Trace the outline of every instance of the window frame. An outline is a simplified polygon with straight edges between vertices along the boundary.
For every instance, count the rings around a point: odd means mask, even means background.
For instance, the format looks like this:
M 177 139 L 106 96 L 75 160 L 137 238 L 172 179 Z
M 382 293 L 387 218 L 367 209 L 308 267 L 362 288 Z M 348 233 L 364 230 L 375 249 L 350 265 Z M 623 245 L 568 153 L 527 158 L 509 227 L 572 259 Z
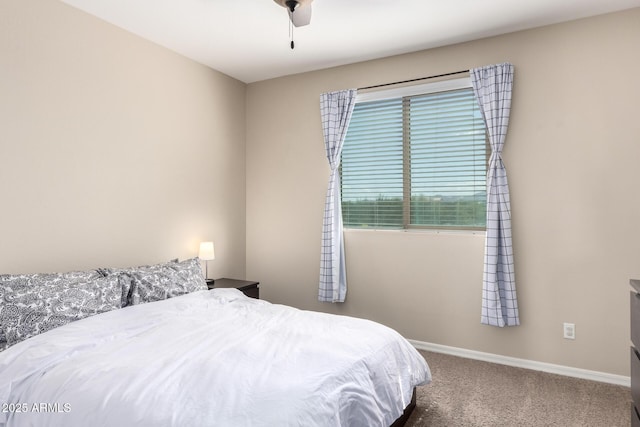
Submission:
M 462 231 L 477 232 L 486 232 L 486 217 L 484 227 L 445 225 L 447 226 L 414 224 L 411 223 L 411 169 L 405 166 L 410 163 L 411 136 L 403 130 L 403 168 L 402 225 L 398 227 L 383 227 L 377 226 L 369 227 L 342 226 L 347 230 L 363 230 L 416 231 L 434 231 L 438 232 L 447 231 L 458 232 Z M 439 81 L 362 93 L 357 93 L 355 104 L 366 102 L 394 99 L 402 99 L 403 111 L 406 107 L 405 103 L 411 102 L 408 97 L 419 95 L 425 95 L 449 91 L 472 88 L 471 77 L 459 78 Z M 487 170 L 491 151 L 489 140 L 485 126 L 485 175 Z M 341 181 L 341 202 L 342 200 L 342 160 L 339 169 Z M 403 129 L 406 129 L 407 123 L 403 123 Z M 408 121 L 407 117 L 403 116 L 403 121 Z

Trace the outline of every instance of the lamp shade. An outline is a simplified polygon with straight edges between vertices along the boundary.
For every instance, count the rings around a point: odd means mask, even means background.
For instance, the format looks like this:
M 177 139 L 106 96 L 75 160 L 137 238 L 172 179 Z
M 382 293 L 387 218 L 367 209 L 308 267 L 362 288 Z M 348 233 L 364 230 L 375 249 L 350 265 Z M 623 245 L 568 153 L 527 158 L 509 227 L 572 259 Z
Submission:
M 207 261 L 208 260 L 214 260 L 215 258 L 214 246 L 213 242 L 201 242 L 200 244 L 199 255 L 199 259 Z

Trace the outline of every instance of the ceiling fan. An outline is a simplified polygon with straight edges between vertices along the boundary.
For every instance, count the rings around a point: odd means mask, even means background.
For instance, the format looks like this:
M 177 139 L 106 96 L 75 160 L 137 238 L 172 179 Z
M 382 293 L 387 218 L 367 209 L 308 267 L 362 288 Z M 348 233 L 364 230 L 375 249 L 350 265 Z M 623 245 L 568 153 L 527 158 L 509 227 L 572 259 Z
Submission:
M 277 4 L 283 7 L 287 8 L 290 20 L 294 27 L 298 27 L 305 26 L 309 24 L 311 20 L 311 4 L 313 0 L 274 0 Z

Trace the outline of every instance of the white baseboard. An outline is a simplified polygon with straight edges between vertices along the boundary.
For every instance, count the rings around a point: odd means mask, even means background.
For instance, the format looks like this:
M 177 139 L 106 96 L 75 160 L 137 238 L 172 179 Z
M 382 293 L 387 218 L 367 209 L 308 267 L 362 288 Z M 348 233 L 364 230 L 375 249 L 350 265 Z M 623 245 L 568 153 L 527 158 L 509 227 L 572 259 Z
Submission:
M 416 349 L 446 354 L 472 359 L 511 366 L 535 370 L 572 377 L 584 379 L 628 387 L 630 387 L 630 377 L 571 367 L 511 357 L 448 346 L 413 340 L 408 340 Z

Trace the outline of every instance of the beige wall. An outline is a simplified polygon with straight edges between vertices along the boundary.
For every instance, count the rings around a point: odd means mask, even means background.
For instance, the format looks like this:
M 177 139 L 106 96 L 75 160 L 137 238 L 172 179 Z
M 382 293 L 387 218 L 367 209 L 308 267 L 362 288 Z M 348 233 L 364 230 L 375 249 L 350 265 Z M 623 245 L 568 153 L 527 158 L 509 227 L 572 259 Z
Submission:
M 640 9 L 432 50 L 250 84 L 247 90 L 247 277 L 262 282 L 262 295 L 268 300 L 304 308 L 366 317 L 390 325 L 411 339 L 628 376 L 629 315 L 628 310 L 628 278 L 640 276 L 640 172 L 639 57 Z M 345 304 L 317 303 L 317 292 L 322 214 L 329 169 L 324 154 L 318 102 L 320 93 L 449 72 L 504 61 L 515 64 L 514 98 L 511 123 L 504 154 L 511 187 L 517 285 L 522 326 L 502 329 L 479 325 L 484 235 L 357 231 L 346 231 L 349 290 Z M 577 339 L 571 342 L 562 338 L 562 322 L 575 322 Z
M 55 0 L 2 0 L 0 8 L 0 273 L 51 271 L 160 262 L 175 257 L 185 258 L 196 256 L 199 240 L 214 240 L 217 259 L 209 263 L 211 276 L 244 277 L 245 267 L 245 84 L 187 59 Z

